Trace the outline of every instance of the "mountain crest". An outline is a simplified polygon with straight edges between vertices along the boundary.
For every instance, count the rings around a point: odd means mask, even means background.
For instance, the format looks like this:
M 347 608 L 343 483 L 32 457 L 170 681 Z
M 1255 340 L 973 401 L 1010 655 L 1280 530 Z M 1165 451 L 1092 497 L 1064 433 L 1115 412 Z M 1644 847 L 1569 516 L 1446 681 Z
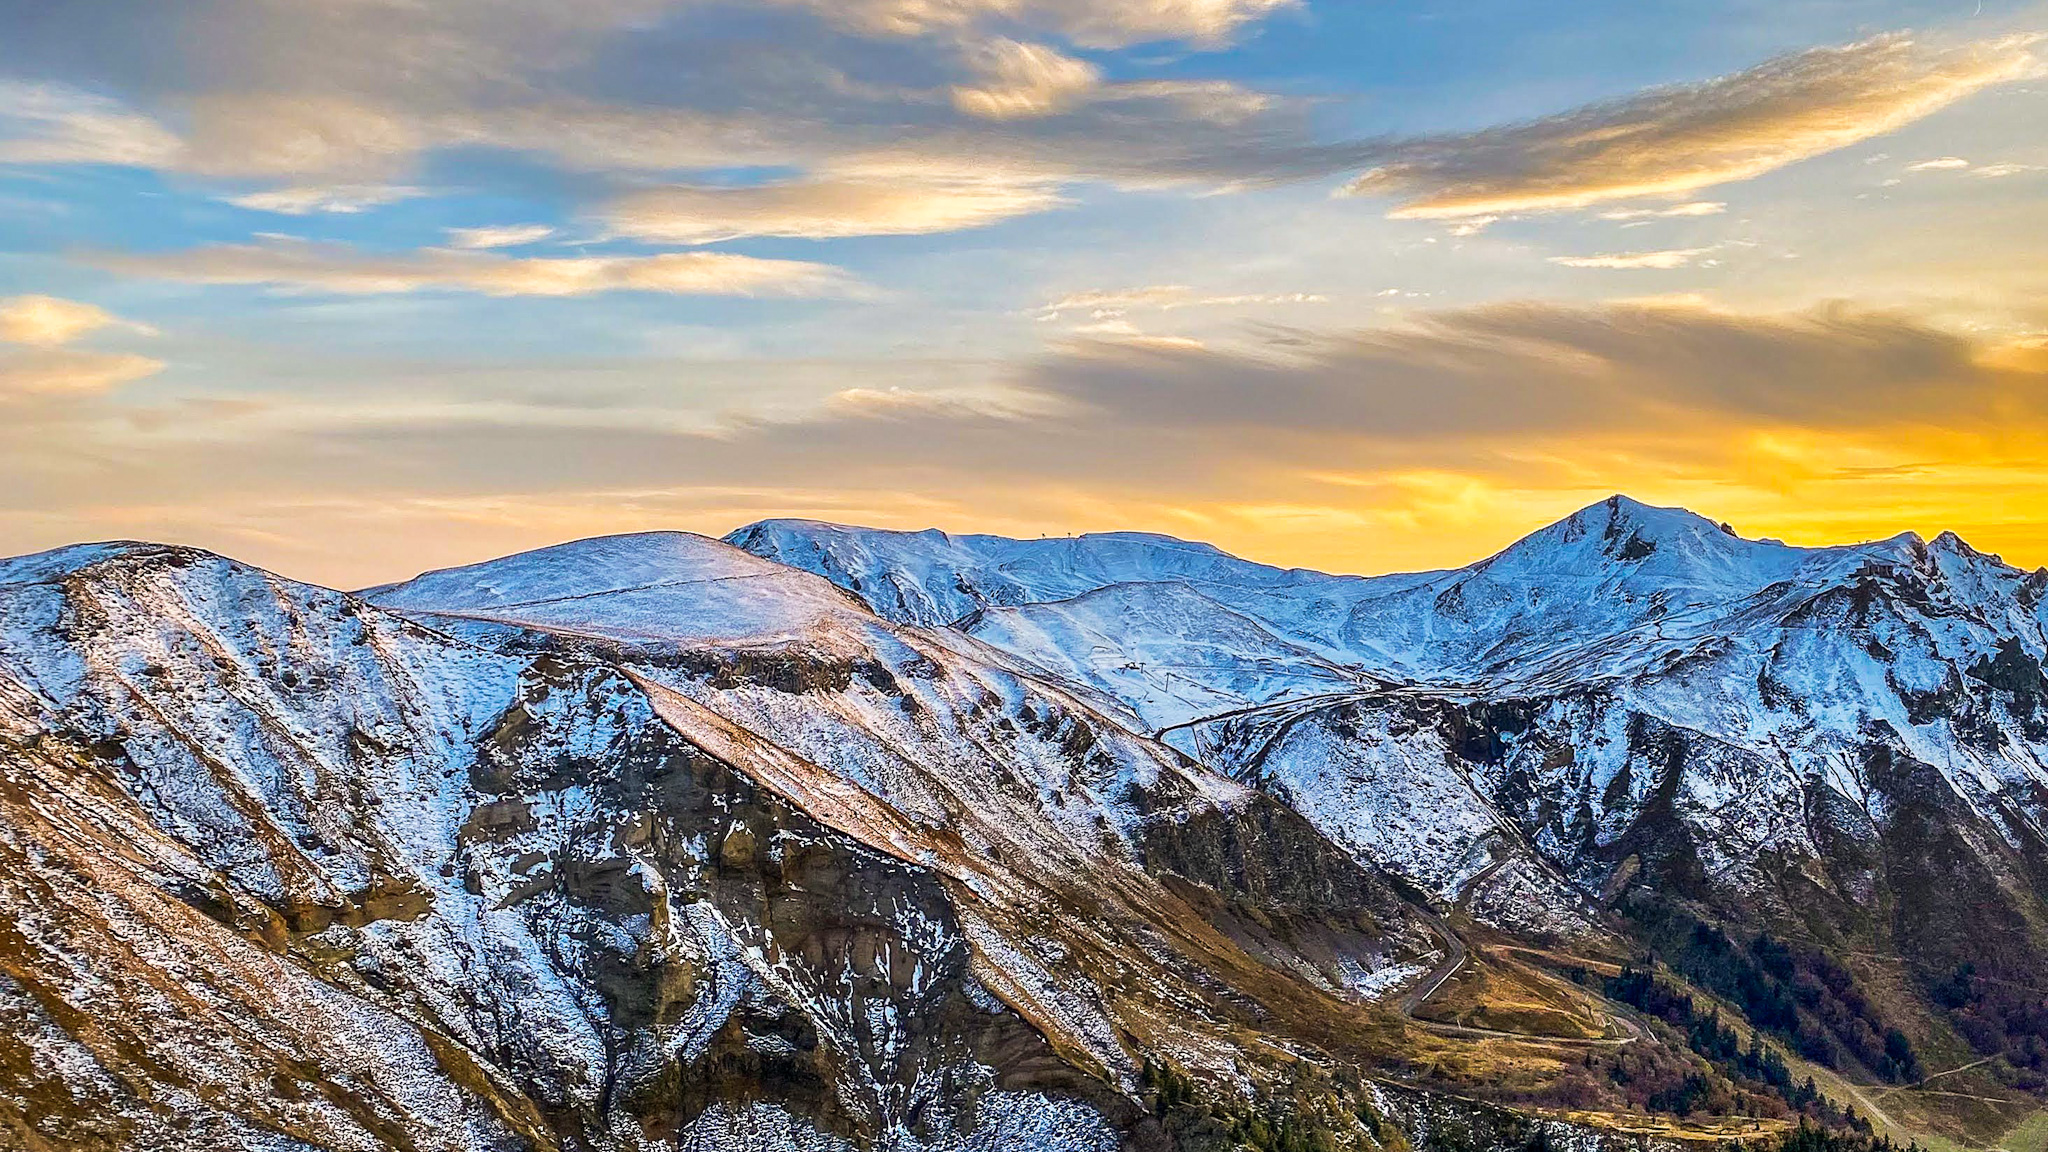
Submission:
M 38 583 L 58 581 L 110 561 L 156 561 L 167 565 L 182 566 L 208 560 L 240 566 L 238 562 L 201 549 L 184 546 L 125 540 L 78 544 L 10 558 L 0 558 L 0 585 Z
M 1472 570 L 1514 580 L 1596 576 L 1634 571 L 1683 583 L 1722 585 L 1774 579 L 1802 558 L 1804 551 L 1780 544 L 1743 539 L 1728 526 L 1681 508 L 1657 507 L 1617 494 L 1580 510 L 1515 542 L 1495 555 L 1472 566 Z

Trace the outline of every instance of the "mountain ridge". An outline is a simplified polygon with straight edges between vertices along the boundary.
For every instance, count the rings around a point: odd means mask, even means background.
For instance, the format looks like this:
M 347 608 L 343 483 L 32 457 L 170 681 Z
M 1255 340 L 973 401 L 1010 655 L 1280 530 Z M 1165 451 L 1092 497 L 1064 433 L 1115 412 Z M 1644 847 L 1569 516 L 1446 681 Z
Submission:
M 1686 952 L 1691 932 L 1788 933 L 1826 957 L 1848 947 L 1884 961 L 1863 976 L 1910 990 L 1895 1008 L 1938 1023 L 1929 1039 L 2033 1069 L 2034 1018 L 1994 990 L 2048 959 L 2048 672 L 2048 569 L 2025 573 L 1945 532 L 1810 549 L 1744 539 L 1704 517 L 1615 497 L 1584 508 L 1467 567 L 1413 576 L 1345 578 L 1256 570 L 1234 587 L 1215 568 L 1192 600 L 1155 581 L 1104 585 L 1076 598 L 990 605 L 955 625 L 1046 672 L 1124 700 L 1155 732 L 1202 761 L 1283 800 L 1338 843 L 1501 932 L 1580 935 L 1618 915 L 1625 933 Z M 1815 1023 L 1799 1011 L 1803 1047 L 1841 1066 L 1891 1067 L 1863 1025 Z M 996 577 L 914 564 L 880 578 L 887 587 L 930 577 L 971 591 Z M 1237 637 L 1221 659 L 1205 645 L 1212 635 Z M 1239 630 L 1241 616 L 1269 631 Z
M 70 1146 L 177 1146 L 174 1125 L 197 1125 L 222 1147 L 260 1147 L 260 1129 L 316 1146 L 379 1146 L 398 1125 L 423 1148 L 640 1147 L 628 1134 L 643 1124 L 688 1148 L 723 1149 L 766 1137 L 799 1148 L 1098 1148 L 1161 1137 L 1137 1107 L 1135 1037 L 1209 1077 L 1270 1077 L 1264 1058 L 1234 1039 L 1259 1014 L 1265 1035 L 1358 1049 L 1402 1025 L 1372 1006 L 1369 976 L 1429 946 L 1397 894 L 1278 805 L 1116 727 L 1075 698 L 975 660 L 973 644 L 894 629 L 824 582 L 694 537 L 639 541 L 700 576 L 740 566 L 825 595 L 797 601 L 796 623 L 837 612 L 816 635 L 771 612 L 738 635 L 730 601 L 708 605 L 709 623 L 675 620 L 634 597 L 706 586 L 628 579 L 559 585 L 583 614 L 602 596 L 626 597 L 623 626 L 577 631 L 534 586 L 563 576 L 562 553 L 411 588 L 441 610 L 402 613 L 195 550 L 146 547 L 77 550 L 10 565 L 0 586 L 0 763 L 31 790 L 0 839 L 17 877 L 0 894 L 28 935 L 0 941 L 5 979 L 70 1020 L 98 989 L 151 987 L 110 926 L 132 918 L 151 949 L 210 948 L 227 957 L 214 975 L 180 961 L 171 978 L 211 1003 L 204 1028 L 73 1036 L 47 1018 L 28 1034 L 26 1099 L 77 1089 L 65 1067 L 107 1068 L 97 1119 L 58 1109 Z M 340 1086 L 307 1076 L 350 1059 L 316 1035 L 278 1030 L 325 998 L 392 1034 Z M 178 1090 L 216 1063 L 259 1083 L 323 1084 L 328 1104 L 229 1092 L 215 1108 Z M 108 826 L 163 853 L 159 862 L 76 851 Z M 617 541 L 578 553 L 601 569 L 635 548 Z M 677 1104 L 664 1087 L 681 1075 L 701 1084 Z M 360 1029 L 334 1026 L 334 1043 L 366 1044 Z M 87 809 L 57 798 L 83 789 L 98 797 Z M 103 927 L 60 935 L 51 918 Z M 1097 913 L 1060 927 L 1061 909 Z
M 913 1152 L 1222 1148 L 1282 1114 L 1344 1147 L 1390 1152 L 1478 1123 L 1507 1152 L 1530 1122 L 1577 1147 L 1608 1147 L 1618 1117 L 1698 1081 L 1751 1114 L 1849 1125 L 1848 1112 L 1647 1022 L 1640 986 L 1585 977 L 1656 952 L 1655 979 L 1690 981 L 1829 1074 L 1892 1083 L 1937 1057 L 1991 1110 L 1975 1117 L 1892 1094 L 1884 1106 L 1920 1131 L 1976 1140 L 2042 1090 L 2048 1027 L 2005 990 L 2048 959 L 2047 573 L 2024 574 L 1946 534 L 1815 550 L 1741 539 L 1706 519 L 1613 498 L 1463 569 L 1370 579 L 1273 568 L 1147 533 L 1022 542 L 822 526 L 731 534 L 772 558 L 692 533 L 640 533 L 571 542 L 345 594 L 190 548 L 111 541 L 0 561 L 0 870 L 0 993 L 0 1081 L 79 1147 L 176 1147 L 189 1130 L 224 1148 L 725 1149 L 755 1145 Z M 176 1027 L 81 1026 L 97 994 Z M 1470 1095 L 1537 1112 L 1471 1113 Z

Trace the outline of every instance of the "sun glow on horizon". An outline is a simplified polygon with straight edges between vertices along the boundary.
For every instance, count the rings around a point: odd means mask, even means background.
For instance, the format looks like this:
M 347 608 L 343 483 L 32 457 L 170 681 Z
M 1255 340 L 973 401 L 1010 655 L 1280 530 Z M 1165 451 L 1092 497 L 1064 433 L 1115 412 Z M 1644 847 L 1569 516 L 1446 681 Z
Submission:
M 1613 0 L 1560 9 L 1416 14 L 1315 0 L 964 0 L 960 2 L 660 0 L 615 4 L 280 5 L 261 0 L 182 6 L 115 0 L 113 8 L 58 5 L 0 41 L 0 555 L 110 536 L 191 542 L 330 586 L 364 585 L 590 534 L 664 527 L 716 533 L 767 515 L 1017 535 L 1142 528 L 1210 542 L 1252 559 L 1362 574 L 1462 565 L 1613 491 L 1805 545 L 1949 530 L 2024 567 L 2048 556 L 2048 146 L 2042 140 L 2045 8 L 2036 0 L 1991 0 L 1966 17 L 1912 0 L 1733 14 L 1715 3 L 1659 14 Z

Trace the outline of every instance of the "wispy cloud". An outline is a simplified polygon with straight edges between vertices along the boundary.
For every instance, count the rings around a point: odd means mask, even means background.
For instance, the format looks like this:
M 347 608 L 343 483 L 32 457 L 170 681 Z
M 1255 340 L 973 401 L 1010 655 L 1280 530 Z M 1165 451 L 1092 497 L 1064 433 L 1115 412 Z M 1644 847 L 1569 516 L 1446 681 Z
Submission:
M 2048 377 L 2037 367 L 2015 376 L 1990 365 L 1984 349 L 1960 335 L 1894 315 L 1837 308 L 1790 314 L 1745 314 L 1677 303 L 1576 306 L 1529 303 L 1423 314 L 1405 325 L 1338 333 L 1301 332 L 1283 351 L 1219 348 L 1171 353 L 1108 344 L 1078 347 L 1040 363 L 1028 378 L 1031 385 L 1109 420 L 1236 429 L 1278 428 L 1343 437 L 1473 436 L 1634 426 L 1658 435 L 1672 432 L 1682 411 L 1756 422 L 1793 421 L 1810 428 L 1909 423 L 1946 410 L 1955 422 L 1988 426 L 2002 411 L 2048 418 Z
M 774 236 L 819 239 L 850 236 L 926 234 L 983 226 L 1056 207 L 1066 201 L 1047 184 L 965 179 L 917 178 L 909 174 L 894 181 L 863 179 L 823 179 L 744 186 L 675 186 L 644 190 L 613 200 L 601 215 L 615 232 L 636 238 L 675 243 L 700 244 L 751 236 Z
M 0 347 L 0 398 L 46 397 L 91 394 L 101 392 L 159 373 L 165 366 L 162 361 L 138 355 L 97 352 L 64 348 L 40 348 L 21 350 Z
M 1706 201 L 1694 201 L 1658 208 L 1613 209 L 1599 214 L 1601 219 L 1613 221 L 1633 221 L 1662 218 L 1681 218 L 1713 216 L 1725 213 L 1727 206 L 1724 202 Z
M 976 54 L 980 76 L 975 84 L 957 86 L 951 91 L 955 107 L 970 115 L 998 121 L 1054 114 L 1086 97 L 1102 83 L 1098 67 L 1044 46 L 997 38 L 980 47 Z
M 2038 68 L 2033 37 L 2002 38 L 1943 49 L 1893 34 L 1841 47 L 1808 50 L 1700 84 L 1663 88 L 1541 119 L 1486 131 L 1394 143 L 1374 168 L 1348 186 L 1352 194 L 1400 197 L 1394 216 L 1451 217 L 1575 208 L 1635 197 L 1679 194 L 1751 177 L 1898 129 L 1983 88 L 2027 76 Z
M 912 35 L 938 30 L 967 28 L 984 23 L 1013 23 L 1055 33 L 1088 47 L 1112 48 L 1139 43 L 1174 40 L 1214 45 L 1226 40 L 1240 28 L 1277 10 L 1293 6 L 1298 0 L 940 0 L 776 0 L 813 7 L 847 23 L 890 33 Z
M 402 185 L 308 185 L 270 189 L 225 197 L 227 203 L 250 210 L 297 216 L 319 213 L 349 215 L 424 195 L 426 190 Z
M 125 321 L 95 305 L 43 295 L 0 298 L 0 399 L 100 392 L 156 373 L 164 367 L 161 361 L 133 354 L 101 353 L 67 346 L 94 332 L 116 327 L 147 331 L 146 327 Z
M 1134 288 L 1073 292 L 1042 305 L 1038 310 L 1042 319 L 1056 319 L 1062 313 L 1074 311 L 1086 312 L 1100 318 L 1133 309 L 1173 310 L 1194 307 L 1218 307 L 1328 303 L 1328 297 L 1319 294 L 1298 292 L 1268 293 L 1204 293 L 1183 285 L 1154 285 Z
M 580 296 L 619 290 L 694 295 L 767 296 L 813 296 L 850 292 L 853 283 L 842 271 L 824 264 L 702 252 L 649 255 L 518 259 L 485 252 L 431 249 L 392 255 L 369 254 L 336 245 L 275 241 L 259 245 L 224 245 L 163 254 L 106 255 L 99 262 L 116 271 L 190 283 L 266 285 L 283 289 L 348 294 L 381 294 L 439 290 L 499 296 Z
M 439 144 L 457 142 L 454 125 L 440 123 L 430 108 L 409 107 L 374 92 L 360 96 L 318 91 L 222 91 L 204 93 L 187 101 L 186 118 L 190 124 L 172 166 L 203 176 L 288 180 L 287 192 L 309 180 L 323 180 L 339 185 L 374 186 L 410 170 L 421 151 Z
M 2041 166 L 2021 163 L 2007 162 L 1978 165 L 1962 157 L 1947 156 L 1906 165 L 1905 171 L 1912 173 L 1929 172 L 1956 172 L 1987 179 L 2001 178 L 2027 172 L 2043 170 Z
M 472 250 L 522 246 L 540 241 L 554 235 L 555 230 L 552 226 L 540 224 L 449 228 L 445 230 L 451 247 Z
M 1694 248 L 1603 254 L 1583 256 L 1555 256 L 1548 258 L 1551 263 L 1573 268 L 1629 270 L 1652 269 L 1674 269 L 1688 266 L 1714 249 L 1702 247 Z
M 110 99 L 63 86 L 0 80 L 0 164 L 102 164 L 161 168 L 175 163 L 182 151 L 181 140 L 155 120 L 135 112 Z
M 25 295 L 0 299 L 0 341 L 46 347 L 63 345 L 92 332 L 123 322 L 96 305 L 44 295 Z
M 1183 285 L 1156 285 L 1121 289 L 1081 291 L 1067 294 L 1043 305 L 1040 311 L 1056 313 L 1071 310 L 1117 309 L 1135 307 L 1165 307 L 1185 302 L 1196 295 L 1193 289 Z
M 1058 414 L 1058 402 L 1042 393 L 1011 388 L 961 388 L 921 390 L 894 387 L 858 387 L 843 389 L 828 396 L 823 410 L 833 416 L 866 419 L 909 419 L 940 418 L 973 419 L 987 417 L 1005 420 L 1024 420 Z

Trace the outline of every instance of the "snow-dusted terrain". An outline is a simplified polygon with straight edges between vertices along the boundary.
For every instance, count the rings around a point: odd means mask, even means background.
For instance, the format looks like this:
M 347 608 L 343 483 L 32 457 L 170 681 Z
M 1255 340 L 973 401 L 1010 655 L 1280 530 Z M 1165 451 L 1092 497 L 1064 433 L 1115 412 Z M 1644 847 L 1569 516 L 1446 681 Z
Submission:
M 1364 1048 L 1376 1009 L 1359 987 L 1432 948 L 1398 896 L 1282 806 L 1118 725 L 970 639 L 887 623 L 827 582 L 697 536 L 658 534 L 578 543 L 353 596 L 288 581 L 207 553 L 145 545 L 90 546 L 0 563 L 0 866 L 12 1097 L 69 1146 L 271 1148 L 411 1148 L 1116 1148 L 1150 1121 L 1132 1101 L 1140 1055 L 1157 1055 L 1246 1090 L 1274 1073 L 1268 1054 L 1243 1042 L 1253 1018 L 1278 1042 L 1301 1020 L 1327 1043 Z M 1360 1035 L 1329 1034 L 1330 1013 L 1358 1013 Z M 1189 882 L 1237 905 L 1191 908 Z
M 1383 1147 L 1376 1108 L 1434 1132 L 1427 1094 L 1335 1086 L 1356 1072 L 1399 1074 L 1421 1048 L 1457 1092 L 1488 1090 L 1442 1069 L 1443 1036 L 1406 1015 L 1467 956 L 1451 921 L 1545 941 L 1614 939 L 1644 892 L 1734 925 L 1793 932 L 1888 964 L 1900 980 L 1969 960 L 2022 973 L 2047 960 L 2048 574 L 2020 572 L 1945 535 L 1812 550 L 1747 539 L 1698 516 L 1615 497 L 1461 570 L 1364 579 L 1274 568 L 1135 532 L 1029 542 L 770 520 L 719 540 L 668 532 L 579 541 L 352 594 L 305 585 L 204 552 L 146 544 L 87 545 L 0 562 L 0 1146 L 90 1148 L 1079 1150 L 1192 1147 L 1147 1094 L 1147 1060 L 1191 1077 L 1217 1100 L 1341 1099 L 1330 1129 L 1359 1149 Z
M 1816 834 L 1874 841 L 1900 801 L 1872 759 L 1928 766 L 1977 831 L 2017 853 L 2039 844 L 2048 803 L 2048 700 L 2041 675 L 2048 573 L 2018 571 L 1946 534 L 1821 549 L 1746 539 L 1700 516 L 1616 497 L 1583 510 L 1474 565 L 1444 572 L 1362 578 L 1266 568 L 1173 540 L 1125 535 L 1020 542 L 772 521 L 733 533 L 736 544 L 831 577 L 888 615 L 923 619 L 964 611 L 954 626 L 1046 672 L 1117 697 L 1177 747 L 1289 801 L 1334 839 L 1451 900 L 1494 859 L 1511 855 L 1535 866 L 1497 874 L 1535 887 L 1529 899 L 1478 902 L 1511 926 L 1570 926 L 1627 860 L 1674 850 L 1667 832 L 1680 836 L 1710 885 L 1761 900 L 1804 899 L 1776 889 L 1824 853 Z

